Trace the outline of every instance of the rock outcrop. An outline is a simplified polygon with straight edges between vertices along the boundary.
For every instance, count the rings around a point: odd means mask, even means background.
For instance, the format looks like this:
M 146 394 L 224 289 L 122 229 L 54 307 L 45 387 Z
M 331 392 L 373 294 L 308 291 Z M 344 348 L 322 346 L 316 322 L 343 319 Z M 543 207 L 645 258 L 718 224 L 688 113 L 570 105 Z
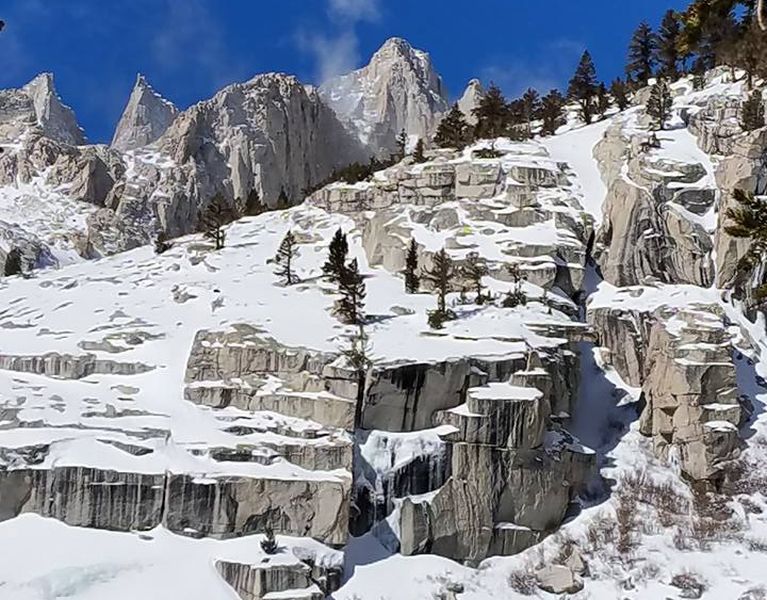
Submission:
M 123 152 L 146 146 L 159 138 L 169 127 L 178 112 L 175 106 L 156 92 L 148 83 L 143 75 L 139 74 L 137 78 L 127 104 L 118 123 L 111 142 L 112 147 Z
M 485 94 L 484 88 L 478 79 L 472 79 L 468 84 L 461 97 L 458 101 L 458 106 L 465 117 L 467 122 L 471 125 L 475 125 L 477 120 L 474 114 L 474 110 L 478 107 Z
M 320 88 L 322 98 L 374 153 L 387 153 L 395 149 L 395 138 L 403 129 L 408 135 L 426 139 L 430 139 L 438 124 L 440 116 L 448 107 L 446 90 L 427 53 L 413 48 L 408 42 L 400 38 L 391 38 L 375 53 L 367 66 L 324 83 Z

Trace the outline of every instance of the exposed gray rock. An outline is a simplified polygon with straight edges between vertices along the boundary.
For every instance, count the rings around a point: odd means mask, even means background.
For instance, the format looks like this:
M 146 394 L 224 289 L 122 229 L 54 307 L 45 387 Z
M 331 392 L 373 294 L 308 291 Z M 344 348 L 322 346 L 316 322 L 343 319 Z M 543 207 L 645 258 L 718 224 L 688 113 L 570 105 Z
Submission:
M 469 124 L 474 125 L 477 120 L 473 112 L 479 105 L 485 94 L 484 88 L 478 79 L 471 79 L 458 102 L 458 106 Z
M 160 96 L 148 83 L 143 75 L 139 73 L 127 104 L 119 121 L 110 145 L 120 151 L 126 151 L 145 146 L 157 140 L 168 128 L 178 112 L 174 105 Z
M 549 565 L 535 572 L 539 587 L 544 591 L 555 594 L 571 594 L 576 593 L 582 590 L 584 586 L 583 582 L 571 569 L 566 566 L 560 565 Z

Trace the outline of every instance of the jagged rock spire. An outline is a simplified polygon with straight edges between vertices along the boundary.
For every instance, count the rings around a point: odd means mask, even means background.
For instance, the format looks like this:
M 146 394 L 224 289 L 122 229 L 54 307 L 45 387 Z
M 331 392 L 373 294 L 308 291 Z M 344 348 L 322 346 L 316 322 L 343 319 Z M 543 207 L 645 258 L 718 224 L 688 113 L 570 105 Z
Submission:
M 165 132 L 178 113 L 177 107 L 157 93 L 149 84 L 143 75 L 139 73 L 127 104 L 115 131 L 111 145 L 118 150 L 125 151 L 144 146 L 155 141 Z

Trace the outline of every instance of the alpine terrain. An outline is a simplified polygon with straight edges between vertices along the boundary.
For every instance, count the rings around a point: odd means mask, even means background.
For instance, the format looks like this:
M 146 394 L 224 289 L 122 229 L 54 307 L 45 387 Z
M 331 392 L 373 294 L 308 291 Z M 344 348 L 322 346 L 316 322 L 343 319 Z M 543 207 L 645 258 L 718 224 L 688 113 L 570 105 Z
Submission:
M 642 23 L 631 42 L 626 78 L 600 85 L 592 57 L 585 52 L 566 92 L 531 89 L 511 100 L 492 82 L 474 79 L 450 97 L 428 53 L 397 37 L 386 41 L 366 66 L 313 87 L 281 72 L 255 75 L 185 109 L 175 106 L 139 74 L 110 144 L 90 144 L 46 72 L 20 88 L 0 92 L 0 397 L 0 599 L 366 600 L 655 599 L 767 600 L 767 267 L 767 133 L 764 92 L 767 87 L 767 34 L 758 27 L 753 2 L 695 0 L 686 11 L 668 13 L 657 31 Z

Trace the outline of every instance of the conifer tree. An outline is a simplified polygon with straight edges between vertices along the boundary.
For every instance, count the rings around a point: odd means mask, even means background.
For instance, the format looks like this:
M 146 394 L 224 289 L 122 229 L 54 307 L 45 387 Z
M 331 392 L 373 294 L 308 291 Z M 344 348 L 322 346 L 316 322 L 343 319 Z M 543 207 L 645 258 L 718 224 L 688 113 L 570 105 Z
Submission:
M 580 60 L 579 64 L 573 77 L 570 81 L 568 91 L 568 96 L 572 99 L 578 102 L 580 109 L 580 116 L 586 124 L 591 123 L 594 113 L 594 97 L 597 91 L 597 87 L 596 70 L 593 61 L 589 52 L 585 51 Z
M 274 533 L 271 527 L 265 527 L 265 536 L 263 540 L 261 540 L 260 545 L 265 554 L 272 555 L 277 553 L 278 547 Z
M 396 152 L 397 160 L 401 160 L 405 157 L 406 153 L 408 137 L 406 132 L 403 128 L 397 136 L 395 141 L 396 145 Z
M 477 252 L 471 252 L 466 256 L 466 261 L 461 270 L 464 278 L 470 282 L 473 287 L 476 294 L 476 298 L 475 303 L 479 305 L 483 304 L 486 299 L 482 291 L 482 278 L 489 273 L 487 265 Z
M 628 92 L 628 88 L 621 78 L 617 78 L 611 83 L 610 92 L 616 105 L 620 111 L 625 110 L 629 105 Z
M 429 314 L 429 325 L 437 329 L 442 328 L 444 322 L 455 317 L 447 308 L 446 299 L 450 286 L 451 279 L 455 276 L 455 271 L 452 260 L 444 249 L 434 255 L 432 268 L 425 271 L 425 278 L 433 284 L 437 297 L 437 309 Z
M 733 55 L 733 59 L 731 63 L 742 68 L 746 71 L 747 81 L 747 85 L 749 89 L 753 89 L 753 80 L 755 76 L 763 77 L 767 76 L 767 35 L 761 30 L 757 24 L 751 23 L 738 38 L 732 51 Z
M 23 274 L 22 253 L 19 247 L 13 247 L 8 251 L 5 260 L 3 276 L 11 276 Z
M 168 242 L 167 234 L 165 231 L 161 230 L 157 235 L 154 242 L 154 250 L 157 255 L 161 254 L 165 252 L 171 248 L 171 243 Z
M 646 107 L 647 113 L 656 120 L 657 128 L 663 130 L 671 115 L 672 99 L 668 85 L 664 79 L 660 79 L 653 85 Z
M 737 188 L 732 194 L 738 206 L 727 210 L 726 215 L 731 222 L 724 230 L 733 237 L 750 240 L 749 247 L 737 265 L 738 273 L 742 276 L 746 276 L 763 263 L 767 255 L 767 202 L 753 194 Z M 764 300 L 767 296 L 767 285 L 760 285 L 757 289 L 755 295 L 758 300 Z
M 503 135 L 506 129 L 509 118 L 509 111 L 507 103 L 500 89 L 495 84 L 491 83 L 485 95 L 480 101 L 479 105 L 473 110 L 473 114 L 477 120 L 476 129 L 476 133 L 477 137 L 486 139 L 499 137 Z
M 426 157 L 424 155 L 424 143 L 422 138 L 419 138 L 414 149 L 413 157 L 416 163 L 422 163 L 426 161 Z
M 512 279 L 513 287 L 507 291 L 507 293 L 502 302 L 502 306 L 505 308 L 514 308 L 518 306 L 527 304 L 527 298 L 522 288 L 522 282 L 524 278 L 522 275 L 520 267 L 517 263 L 507 265 L 507 271 Z
M 327 259 L 322 268 L 324 274 L 330 281 L 339 283 L 342 276 L 346 268 L 346 260 L 348 252 L 348 242 L 345 234 L 339 229 L 335 233 L 333 238 L 329 246 L 329 254 Z
M 232 220 L 233 216 L 232 211 L 221 194 L 216 194 L 209 202 L 199 218 L 200 227 L 204 237 L 213 241 L 216 250 L 223 249 L 225 242 L 226 234 L 223 227 Z
M 597 89 L 596 102 L 596 110 L 600 118 L 604 118 L 607 111 L 611 106 L 612 104 L 606 85 L 601 82 Z
M 243 216 L 256 216 L 266 211 L 266 207 L 262 203 L 258 191 L 254 188 L 249 192 L 244 204 L 239 211 Z
M 355 429 L 360 428 L 362 424 L 362 411 L 365 394 L 365 384 L 368 371 L 373 363 L 371 355 L 372 351 L 372 347 L 368 341 L 368 337 L 365 332 L 363 324 L 359 322 L 357 334 L 350 337 L 350 343 L 349 347 L 342 350 L 341 352 L 355 373 L 357 381 L 357 390 L 355 414 Z
M 276 209 L 281 210 L 287 209 L 291 206 L 291 202 L 283 186 L 280 192 L 277 202 Z
M 765 113 L 764 102 L 761 91 L 754 91 L 749 95 L 748 99 L 744 102 L 742 107 L 741 126 L 744 131 L 752 131 L 761 128 L 765 126 Z
M 338 282 L 339 290 L 342 296 L 338 303 L 338 312 L 346 323 L 353 324 L 358 324 L 362 322 L 366 289 L 363 276 L 360 274 L 356 257 L 345 267 Z
M 651 28 L 646 22 L 642 22 L 634 33 L 629 45 L 628 62 L 626 68 L 626 74 L 641 85 L 647 85 L 650 79 L 653 75 L 657 54 L 657 43 L 656 38 Z
M 676 12 L 672 10 L 668 10 L 664 16 L 657 34 L 657 53 L 659 72 L 660 76 L 672 81 L 678 78 L 679 74 L 680 53 L 679 49 L 681 29 L 679 18 Z
M 541 130 L 541 135 L 552 135 L 556 133 L 557 129 L 565 124 L 565 118 L 563 113 L 563 109 L 565 105 L 565 99 L 558 90 L 552 89 L 547 95 L 543 97 L 541 104 L 541 118 L 543 122 Z
M 405 288 L 407 293 L 413 294 L 418 292 L 419 286 L 419 278 L 417 274 L 418 264 L 418 258 L 417 245 L 415 239 L 411 238 L 406 257 L 405 266 Z
M 455 102 L 448 113 L 442 119 L 439 124 L 434 140 L 435 145 L 441 148 L 451 148 L 462 149 L 470 142 L 469 127 L 464 115 Z
M 526 125 L 527 138 L 532 137 L 532 122 L 539 117 L 541 108 L 541 101 L 539 93 L 534 88 L 528 88 L 521 98 L 522 119 L 522 123 Z
M 281 243 L 273 261 L 279 266 L 275 274 L 284 280 L 285 285 L 292 285 L 298 281 L 293 271 L 292 265 L 296 249 L 296 242 L 292 231 L 288 231 Z

